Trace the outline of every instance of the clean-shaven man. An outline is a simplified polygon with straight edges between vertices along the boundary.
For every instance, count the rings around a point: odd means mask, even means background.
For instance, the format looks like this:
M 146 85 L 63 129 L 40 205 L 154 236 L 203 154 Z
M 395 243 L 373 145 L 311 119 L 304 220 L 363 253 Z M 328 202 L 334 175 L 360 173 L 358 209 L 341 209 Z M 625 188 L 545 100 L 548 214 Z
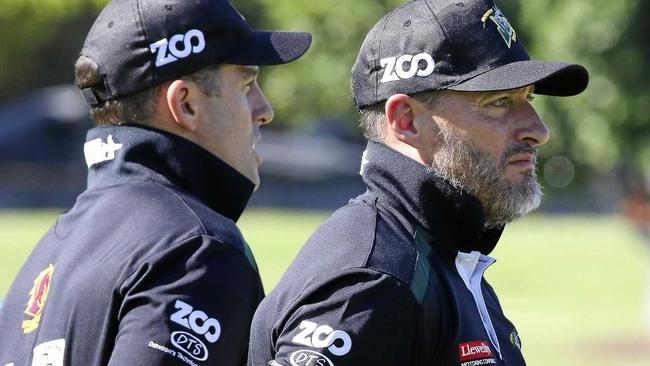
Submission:
M 89 169 L 88 185 L 71 210 L 61 215 L 37 246 L 16 277 L 0 313 L 0 365 L 245 365 L 250 323 L 264 292 L 253 256 L 235 224 L 259 182 L 258 169 L 261 161 L 254 148 L 260 137 L 260 126 L 272 122 L 273 112 L 257 83 L 258 65 L 284 64 L 301 56 L 312 42 L 308 33 L 265 32 L 252 29 L 227 0 L 114 0 L 104 8 L 89 33 L 75 67 L 76 81 L 90 107 L 97 127 L 89 131 L 84 151 Z

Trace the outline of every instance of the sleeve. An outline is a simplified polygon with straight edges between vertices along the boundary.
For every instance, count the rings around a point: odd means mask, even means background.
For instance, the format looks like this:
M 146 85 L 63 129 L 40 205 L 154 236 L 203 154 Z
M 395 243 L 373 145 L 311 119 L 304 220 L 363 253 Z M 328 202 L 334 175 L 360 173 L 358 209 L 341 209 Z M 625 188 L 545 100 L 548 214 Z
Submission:
M 247 351 L 250 323 L 255 310 L 263 295 L 262 285 L 254 263 L 242 251 L 207 236 L 196 236 L 171 247 L 143 264 L 124 283 L 121 289 L 123 299 L 120 304 L 117 334 L 109 365 L 244 365 Z
M 275 330 L 275 365 L 315 365 L 320 366 L 371 365 L 376 366 L 387 365 L 409 365 L 411 357 L 415 357 L 416 343 L 418 328 L 419 309 L 410 291 L 410 287 L 391 276 L 364 269 L 342 275 L 324 284 L 317 290 L 302 297 L 292 306 L 292 312 L 285 317 L 286 321 Z M 274 363 L 257 361 L 250 366 L 260 366 Z

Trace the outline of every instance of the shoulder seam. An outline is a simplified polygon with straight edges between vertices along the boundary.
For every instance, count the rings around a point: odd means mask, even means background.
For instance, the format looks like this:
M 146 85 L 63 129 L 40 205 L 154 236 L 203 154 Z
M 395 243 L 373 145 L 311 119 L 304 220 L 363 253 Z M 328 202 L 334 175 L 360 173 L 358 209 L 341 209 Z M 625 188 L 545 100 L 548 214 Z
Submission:
M 121 186 L 151 184 L 159 187 L 173 196 L 185 207 L 198 223 L 202 231 L 201 234 L 205 234 L 208 235 L 208 232 L 199 216 L 196 213 L 178 193 L 166 186 L 160 182 L 150 179 L 139 179 L 135 180 L 125 180 L 118 183 L 103 187 L 95 188 L 91 190 L 106 189 L 110 189 L 117 188 Z
M 374 211 L 373 223 L 372 238 L 371 247 L 367 254 L 367 256 L 364 262 L 364 267 L 367 268 L 368 264 L 373 253 L 375 249 L 375 245 L 377 240 L 377 227 L 378 215 L 376 203 L 378 197 L 374 197 L 372 204 L 364 202 L 359 203 L 366 205 Z M 382 273 L 384 272 L 379 272 Z
M 200 217 L 198 215 L 177 192 L 156 181 L 149 181 L 152 183 L 160 187 L 178 199 L 185 207 L 191 214 L 195 219 L 201 228 L 203 234 L 209 236 L 204 224 Z
M 205 233 L 199 233 L 180 238 L 174 241 L 168 245 L 173 246 L 179 245 L 185 242 L 188 242 L 199 237 L 207 237 L 215 242 L 225 246 L 230 249 L 238 253 L 244 257 L 244 261 L 249 264 L 250 268 L 254 273 L 258 273 L 255 269 L 253 265 L 247 257 L 245 252 L 241 250 L 235 246 L 227 243 L 209 234 Z M 141 265 L 144 262 L 139 260 L 133 271 L 130 272 L 123 280 L 119 282 L 119 287 L 122 287 L 133 274 L 137 272 Z

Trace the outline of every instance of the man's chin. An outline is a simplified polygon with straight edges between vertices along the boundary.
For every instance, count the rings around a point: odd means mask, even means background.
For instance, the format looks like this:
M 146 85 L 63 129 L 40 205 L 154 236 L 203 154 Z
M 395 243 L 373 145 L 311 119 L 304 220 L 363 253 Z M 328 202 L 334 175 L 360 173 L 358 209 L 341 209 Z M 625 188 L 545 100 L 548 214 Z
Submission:
M 259 170 L 258 166 L 249 165 L 247 168 L 238 169 L 239 173 L 241 174 L 254 184 L 254 192 L 255 190 L 256 192 L 260 185 L 260 180 Z
M 257 191 L 259 188 L 261 184 L 261 181 L 259 175 L 256 175 L 253 180 L 252 178 L 251 180 L 254 184 L 254 191 Z
M 506 179 L 503 183 L 507 183 L 500 186 L 497 190 L 492 192 L 492 197 L 483 203 L 486 210 L 486 225 L 490 227 L 502 226 L 526 215 L 538 208 L 540 206 L 543 193 L 533 171 L 520 177 L 517 182 Z
M 528 168 L 522 169 L 521 167 L 508 165 L 503 174 L 502 179 L 504 179 L 511 184 L 523 184 L 530 181 L 531 177 L 534 181 L 536 176 L 534 167 L 532 168 Z

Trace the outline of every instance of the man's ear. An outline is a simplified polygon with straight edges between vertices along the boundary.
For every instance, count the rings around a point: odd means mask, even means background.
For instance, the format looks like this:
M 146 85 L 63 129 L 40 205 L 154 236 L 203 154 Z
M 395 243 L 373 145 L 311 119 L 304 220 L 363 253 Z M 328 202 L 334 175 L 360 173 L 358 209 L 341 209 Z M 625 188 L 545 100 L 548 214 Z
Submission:
M 192 132 L 195 131 L 198 125 L 198 115 L 197 111 L 198 105 L 197 93 L 199 93 L 197 86 L 190 82 L 185 80 L 175 80 L 167 87 L 165 95 L 165 101 L 173 119 L 177 126 L 181 128 Z
M 385 113 L 388 124 L 387 129 L 387 133 L 393 136 L 392 138 L 416 148 L 419 146 L 420 135 L 419 130 L 420 126 L 416 123 L 417 109 L 417 102 L 412 98 L 404 94 L 394 94 L 385 102 Z

